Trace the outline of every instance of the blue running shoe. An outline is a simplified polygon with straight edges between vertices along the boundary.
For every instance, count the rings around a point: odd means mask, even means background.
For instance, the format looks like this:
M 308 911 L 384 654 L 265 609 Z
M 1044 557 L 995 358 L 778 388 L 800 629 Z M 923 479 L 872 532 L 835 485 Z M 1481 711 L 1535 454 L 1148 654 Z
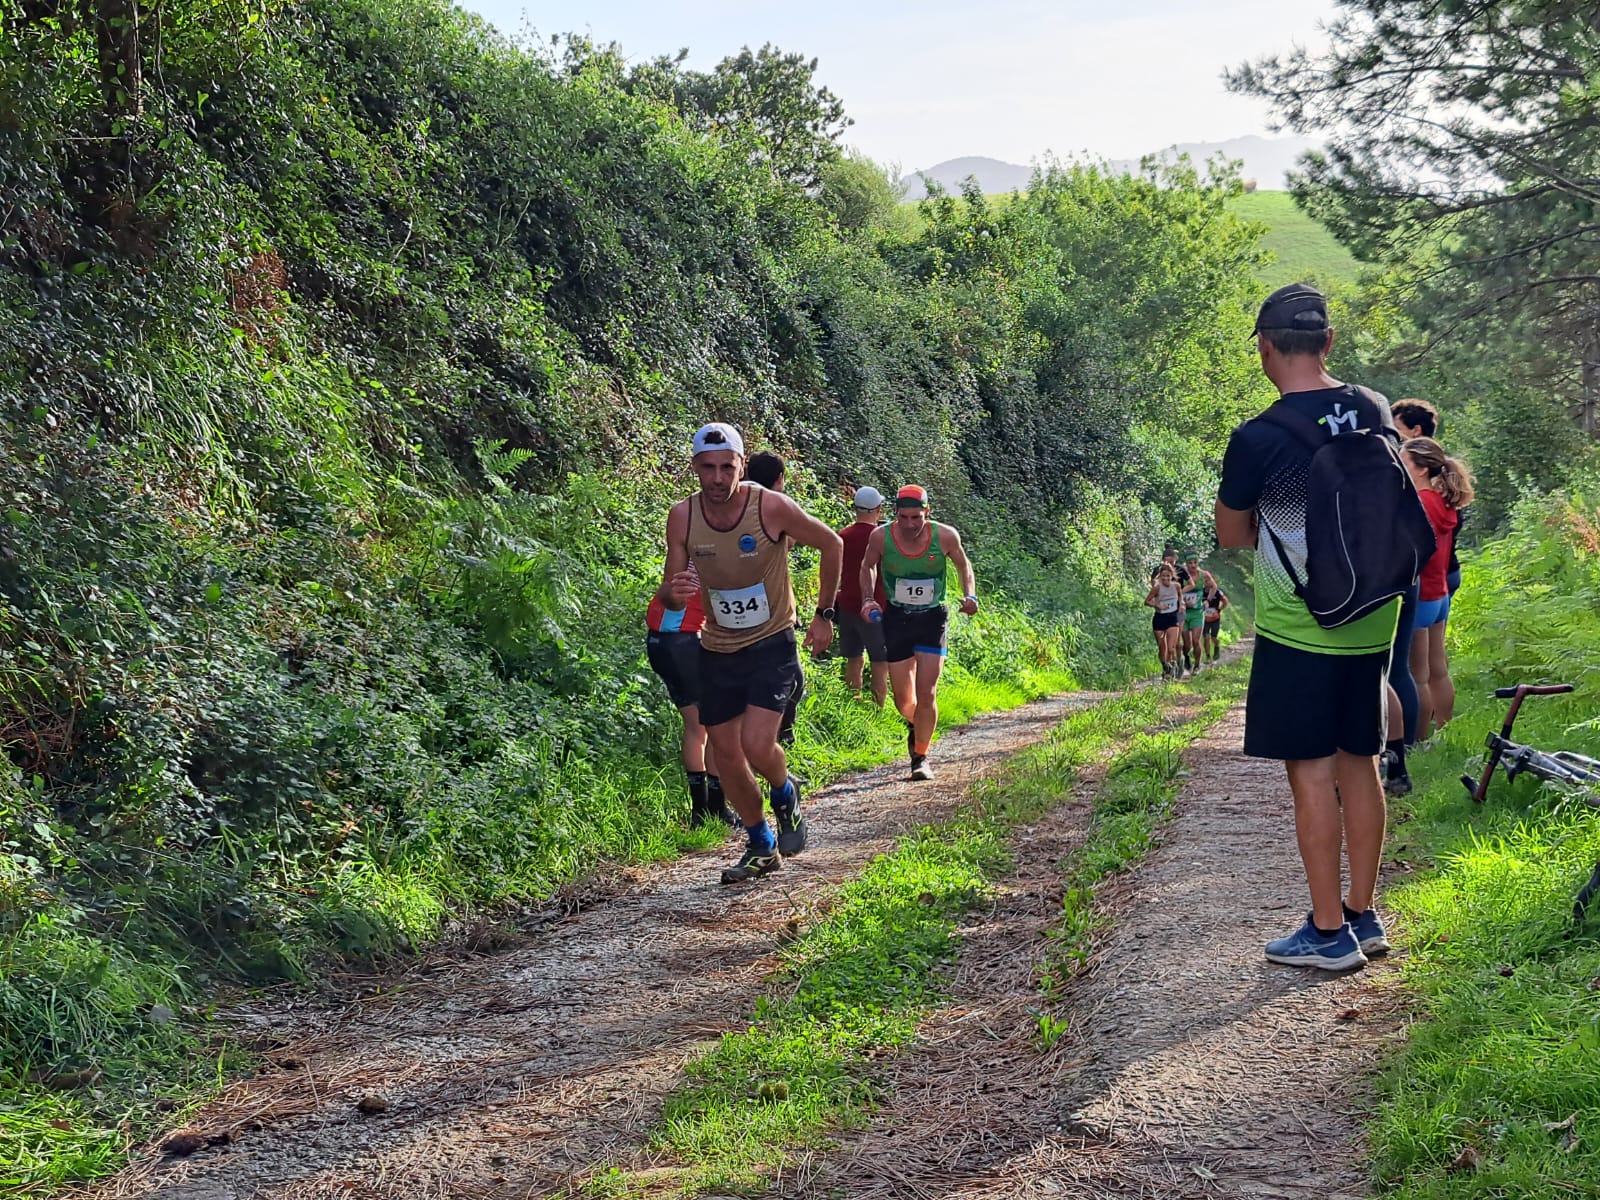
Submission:
M 1291 935 L 1268 942 L 1265 949 L 1267 959 L 1272 962 L 1290 965 L 1314 967 L 1329 971 L 1343 970 L 1365 965 L 1368 960 L 1348 923 L 1342 924 L 1338 933 L 1327 935 L 1318 930 L 1308 913 L 1305 923 Z
M 1347 923 L 1358 941 L 1362 952 L 1370 957 L 1388 952 L 1390 948 L 1384 925 L 1373 907 L 1357 914 L 1346 905 L 1344 912 Z

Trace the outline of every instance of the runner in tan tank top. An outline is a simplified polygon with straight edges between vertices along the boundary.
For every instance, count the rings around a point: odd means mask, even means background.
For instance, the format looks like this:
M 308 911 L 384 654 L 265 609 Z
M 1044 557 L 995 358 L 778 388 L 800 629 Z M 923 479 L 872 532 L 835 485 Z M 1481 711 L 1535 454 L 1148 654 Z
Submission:
M 784 749 L 777 740 L 782 714 L 801 676 L 793 627 L 795 604 L 784 538 L 821 551 L 818 592 L 820 604 L 806 636 L 806 645 L 819 651 L 831 645 L 842 552 L 841 539 L 826 525 L 808 516 L 790 498 L 742 480 L 745 457 L 742 436 L 730 425 L 715 423 L 704 426 L 694 436 L 692 465 L 701 485 L 698 494 L 675 504 L 668 515 L 664 579 L 656 595 L 668 609 L 681 609 L 698 590 L 707 616 L 701 635 L 700 722 L 707 728 L 726 795 L 749 834 L 749 844 L 739 863 L 722 871 L 722 883 L 742 883 L 779 867 L 782 855 L 804 850 L 808 834 Z M 767 781 L 777 829 L 776 837 L 765 819 L 756 773 Z

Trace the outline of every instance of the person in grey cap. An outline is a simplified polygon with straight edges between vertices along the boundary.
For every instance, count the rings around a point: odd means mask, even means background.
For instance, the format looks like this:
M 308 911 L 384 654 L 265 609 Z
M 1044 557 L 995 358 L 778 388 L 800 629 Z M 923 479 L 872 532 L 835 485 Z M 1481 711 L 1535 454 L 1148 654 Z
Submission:
M 1334 970 L 1351 968 L 1388 949 L 1384 927 L 1373 906 L 1385 829 L 1385 801 L 1377 764 L 1385 739 L 1387 669 L 1401 602 L 1398 597 L 1347 624 L 1324 629 L 1295 590 L 1294 578 L 1306 574 L 1308 478 L 1314 448 L 1290 429 L 1300 423 L 1329 436 L 1360 431 L 1398 441 L 1388 403 L 1381 395 L 1332 377 L 1326 362 L 1334 337 L 1324 296 L 1310 285 L 1293 284 L 1271 293 L 1259 310 L 1252 335 L 1263 372 L 1279 393 L 1273 417 L 1249 420 L 1235 429 L 1226 448 L 1215 512 L 1216 537 L 1223 548 L 1255 547 L 1256 638 L 1246 705 L 1244 754 L 1283 761 L 1294 803 L 1295 829 L 1313 907 L 1300 929 L 1265 944 L 1269 961 Z M 1348 891 L 1341 888 L 1341 848 L 1348 863 Z
M 863 657 L 871 663 L 872 699 L 880 709 L 886 701 L 889 681 L 887 654 L 882 622 L 863 619 L 859 574 L 870 536 L 879 523 L 884 499 L 876 488 L 864 485 L 855 491 L 853 499 L 855 514 L 854 521 L 838 531 L 843 543 L 843 572 L 836 606 L 839 618 L 839 651 L 846 661 L 845 676 L 847 685 L 859 695 L 863 687 Z M 881 581 L 876 584 L 875 597 L 881 609 L 888 606 Z
M 798 790 L 777 737 L 784 711 L 800 677 L 794 624 L 795 602 L 787 550 L 788 539 L 821 552 L 818 585 L 819 604 L 806 636 L 806 646 L 820 651 L 832 643 L 842 551 L 840 538 L 826 525 L 804 513 L 791 498 L 744 480 L 745 454 L 742 436 L 732 425 L 713 423 L 700 427 L 692 440 L 692 466 L 700 485 L 698 493 L 672 506 L 667 521 L 665 574 L 656 594 L 668 611 L 682 609 L 698 593 L 705 615 L 701 636 L 699 717 L 709 736 L 725 793 L 748 834 L 748 847 L 739 862 L 721 872 L 723 884 L 743 883 L 779 868 L 783 857 L 804 851 L 808 838 Z M 765 818 L 756 774 L 767 780 L 777 836 Z

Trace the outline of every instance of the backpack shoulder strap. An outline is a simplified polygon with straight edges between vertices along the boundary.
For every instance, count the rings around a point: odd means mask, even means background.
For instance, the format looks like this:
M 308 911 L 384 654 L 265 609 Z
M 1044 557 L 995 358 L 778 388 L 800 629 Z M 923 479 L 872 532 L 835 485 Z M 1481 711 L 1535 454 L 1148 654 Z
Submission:
M 1270 423 L 1286 430 L 1315 451 L 1329 440 L 1321 425 L 1309 417 L 1277 402 L 1256 417 L 1256 419 Z

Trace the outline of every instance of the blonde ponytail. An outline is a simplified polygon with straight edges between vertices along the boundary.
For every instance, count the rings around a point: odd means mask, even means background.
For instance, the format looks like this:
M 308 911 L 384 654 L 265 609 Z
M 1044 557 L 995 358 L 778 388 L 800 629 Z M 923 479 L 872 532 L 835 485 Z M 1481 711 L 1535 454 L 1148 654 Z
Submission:
M 1453 509 L 1461 509 L 1471 503 L 1474 497 L 1473 478 L 1471 471 L 1463 461 L 1454 457 L 1446 456 L 1438 477 L 1438 489 L 1448 505 Z
M 1409 439 L 1402 448 L 1434 484 L 1435 489 L 1451 509 L 1460 509 L 1471 503 L 1474 497 L 1473 477 L 1467 463 L 1446 454 L 1437 441 L 1427 437 Z

